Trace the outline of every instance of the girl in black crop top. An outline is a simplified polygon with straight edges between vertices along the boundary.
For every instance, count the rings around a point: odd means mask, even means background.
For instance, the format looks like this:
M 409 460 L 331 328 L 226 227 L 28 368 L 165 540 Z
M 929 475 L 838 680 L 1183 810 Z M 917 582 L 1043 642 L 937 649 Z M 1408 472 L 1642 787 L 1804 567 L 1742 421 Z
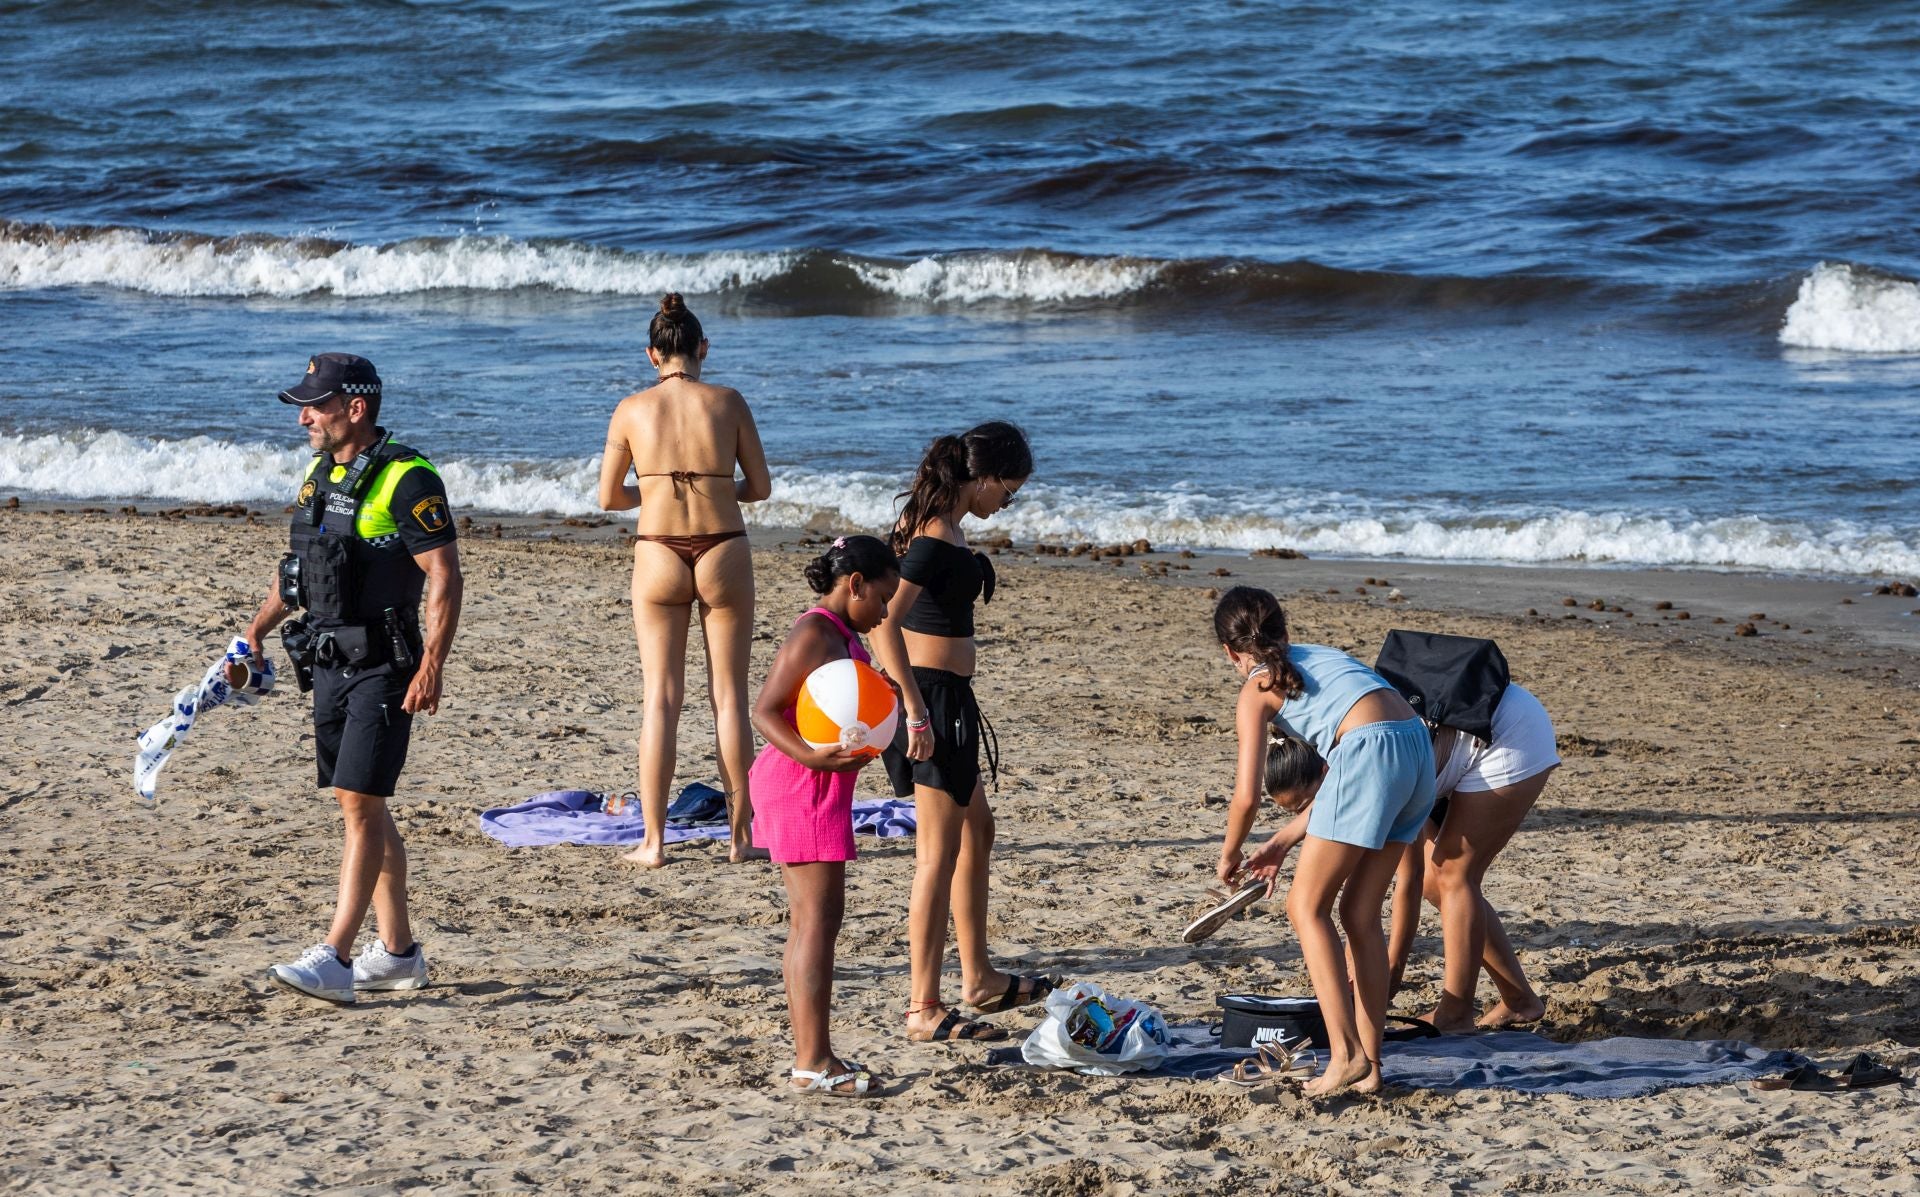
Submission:
M 920 534 L 914 537 L 901 561 L 901 578 L 922 588 L 900 625 L 906 630 L 928 635 L 970 639 L 974 633 L 974 601 L 991 602 L 996 579 L 988 556 L 938 536 Z
M 1005 508 L 1032 471 L 1032 456 L 1023 433 L 1011 424 L 991 421 L 962 435 L 936 438 L 920 465 L 892 535 L 902 578 L 885 622 L 870 637 L 876 659 L 900 685 L 905 718 L 885 761 L 897 794 L 915 796 L 917 815 L 917 869 L 909 909 L 911 989 L 906 1014 L 910 1041 L 1004 1039 L 1004 1030 L 961 1015 L 944 1004 L 941 973 L 950 913 L 962 967 L 961 997 L 978 1011 L 995 1012 L 1040 1001 L 1058 982 L 1054 977 L 1008 973 L 993 966 L 986 944 L 988 862 L 995 831 L 980 775 L 983 740 L 990 767 L 997 772 L 997 751 L 972 689 L 975 602 L 991 600 L 995 579 L 990 560 L 968 548 L 960 524 L 965 517 L 986 518 Z

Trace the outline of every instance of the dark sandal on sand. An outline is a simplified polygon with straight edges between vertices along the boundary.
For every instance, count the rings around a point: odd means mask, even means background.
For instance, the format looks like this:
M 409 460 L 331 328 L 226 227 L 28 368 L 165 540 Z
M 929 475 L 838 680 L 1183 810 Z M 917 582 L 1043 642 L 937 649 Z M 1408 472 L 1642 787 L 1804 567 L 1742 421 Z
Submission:
M 1751 1089 L 1766 1091 L 1785 1090 L 1814 1091 L 1829 1091 L 1839 1087 L 1834 1079 L 1821 1072 L 1815 1064 L 1808 1062 L 1791 1069 L 1777 1077 L 1757 1078 L 1751 1082 Z
M 1883 1065 L 1870 1054 L 1862 1053 L 1857 1055 L 1837 1077 L 1836 1082 L 1839 1088 L 1852 1090 L 1875 1087 L 1897 1083 L 1903 1078 L 1899 1070 Z
M 1058 987 L 1063 979 L 1056 975 L 1034 975 L 1010 974 L 1005 992 L 983 1002 L 969 1004 L 975 1009 L 984 1013 L 999 1013 L 1042 1001 Z M 1026 991 L 1022 992 L 1022 982 L 1027 983 Z
M 909 1041 L 922 1043 L 939 1042 L 991 1042 L 1006 1038 L 1007 1034 L 1003 1029 L 966 1017 L 949 1008 L 947 1014 L 926 1038 L 917 1038 L 909 1033 Z

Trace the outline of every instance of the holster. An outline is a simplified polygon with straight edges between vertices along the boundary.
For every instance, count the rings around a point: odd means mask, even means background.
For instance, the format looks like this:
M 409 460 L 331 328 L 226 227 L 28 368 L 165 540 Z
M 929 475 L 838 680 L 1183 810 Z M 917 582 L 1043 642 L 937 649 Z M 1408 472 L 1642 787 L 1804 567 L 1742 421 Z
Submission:
M 315 660 L 315 636 L 308 624 L 303 620 L 297 618 L 286 621 L 281 628 L 282 643 L 289 659 L 293 665 L 299 692 L 303 694 L 312 691 Z

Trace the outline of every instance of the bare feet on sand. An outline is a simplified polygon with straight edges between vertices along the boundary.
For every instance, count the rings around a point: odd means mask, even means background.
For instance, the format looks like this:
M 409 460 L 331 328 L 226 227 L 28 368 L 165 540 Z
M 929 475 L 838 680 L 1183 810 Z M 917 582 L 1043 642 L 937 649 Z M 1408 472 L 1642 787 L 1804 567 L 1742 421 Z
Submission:
M 621 860 L 649 869 L 657 869 L 665 866 L 666 860 L 664 845 L 657 847 L 649 847 L 644 844 L 621 856 Z
M 1308 1097 L 1328 1096 L 1349 1090 L 1362 1093 L 1376 1093 L 1380 1087 L 1379 1073 L 1372 1061 L 1363 1056 L 1348 1061 L 1338 1072 L 1331 1063 L 1325 1072 L 1302 1086 L 1301 1092 Z
M 770 853 L 767 849 L 751 846 L 743 849 L 729 848 L 729 863 L 742 863 L 747 861 L 770 860 Z
M 1488 1029 L 1499 1029 L 1535 1023 L 1545 1016 L 1545 1003 L 1535 996 L 1529 1000 L 1510 1007 L 1506 1001 L 1498 1002 L 1480 1018 L 1477 1026 Z

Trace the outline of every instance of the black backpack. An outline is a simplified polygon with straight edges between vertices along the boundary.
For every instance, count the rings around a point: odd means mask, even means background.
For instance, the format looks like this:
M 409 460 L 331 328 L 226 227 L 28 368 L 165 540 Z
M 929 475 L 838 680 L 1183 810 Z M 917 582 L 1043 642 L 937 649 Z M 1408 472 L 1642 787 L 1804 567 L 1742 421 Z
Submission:
M 1493 714 L 1510 681 L 1508 662 L 1493 640 L 1395 629 L 1387 635 L 1373 668 L 1397 689 L 1420 716 L 1432 724 L 1456 728 L 1486 743 L 1491 743 Z

